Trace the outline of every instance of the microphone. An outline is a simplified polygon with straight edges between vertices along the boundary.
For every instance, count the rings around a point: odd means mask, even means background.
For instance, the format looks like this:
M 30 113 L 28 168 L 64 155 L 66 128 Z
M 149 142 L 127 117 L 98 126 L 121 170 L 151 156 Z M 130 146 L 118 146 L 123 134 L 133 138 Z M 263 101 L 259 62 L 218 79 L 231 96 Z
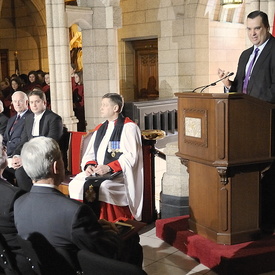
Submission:
M 199 89 L 201 89 L 200 93 L 201 93 L 207 88 L 211 86 L 214 86 L 219 82 L 225 79 L 226 78 L 231 76 L 235 74 L 232 72 L 230 73 L 229 73 L 225 76 L 222 78 L 210 84 L 202 86 L 196 88 L 191 92 L 194 92 Z

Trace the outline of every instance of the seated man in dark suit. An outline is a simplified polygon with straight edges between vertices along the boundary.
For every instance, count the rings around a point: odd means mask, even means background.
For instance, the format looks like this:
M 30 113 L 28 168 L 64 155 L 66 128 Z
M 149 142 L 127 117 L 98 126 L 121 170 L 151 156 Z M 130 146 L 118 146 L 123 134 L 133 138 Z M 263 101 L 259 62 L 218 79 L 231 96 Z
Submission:
M 24 144 L 28 141 L 34 137 L 41 136 L 51 137 L 57 141 L 61 139 L 63 133 L 63 129 L 62 118 L 58 115 L 50 110 L 46 108 L 47 104 L 45 94 L 42 90 L 34 90 L 29 93 L 29 102 L 30 108 L 33 114 L 26 117 L 24 130 L 23 130 L 20 144 L 17 147 L 14 152 L 15 155 L 20 155 L 21 150 Z M 30 179 L 26 174 L 22 166 L 20 157 L 16 158 L 13 158 L 13 168 L 16 169 L 15 174 L 17 181 L 18 186 L 27 192 L 31 189 L 32 183 Z
M 2 173 L 7 165 L 7 159 L 6 148 L 2 144 L 2 137 L 0 134 L 0 233 L 4 238 L 6 243 L 12 252 L 12 261 L 16 262 L 17 266 L 21 273 L 19 274 L 24 274 L 28 275 L 33 274 L 31 267 L 28 263 L 18 243 L 17 238 L 17 230 L 14 223 L 14 217 L 13 213 L 14 209 L 14 201 L 26 192 L 6 181 L 2 177 Z
M 9 119 L 7 125 L 4 135 L 3 140 L 3 144 L 7 147 L 7 151 L 9 167 L 6 167 L 3 174 L 4 178 L 8 180 L 10 183 L 15 184 L 15 171 L 12 167 L 12 158 L 15 154 L 15 150 L 20 143 L 21 142 L 21 138 L 25 123 L 25 118 L 32 113 L 28 108 L 28 98 L 25 92 L 19 91 L 15 91 L 12 96 L 12 103 L 17 114 Z
M 117 229 L 114 224 L 102 219 L 98 221 L 92 209 L 87 205 L 67 197 L 57 190 L 57 186 L 64 180 L 64 168 L 61 151 L 56 141 L 50 138 L 44 137 L 37 137 L 24 144 L 21 154 L 22 161 L 25 171 L 33 179 L 33 185 L 30 191 L 21 197 L 15 202 L 14 213 L 16 226 L 19 234 L 22 238 L 26 238 L 33 232 L 41 233 L 54 247 L 66 249 L 70 254 L 75 256 L 77 251 L 80 249 L 91 251 L 107 257 L 125 261 L 141 266 L 142 262 L 142 249 L 136 238 L 129 238 L 126 242 L 121 240 L 117 234 Z

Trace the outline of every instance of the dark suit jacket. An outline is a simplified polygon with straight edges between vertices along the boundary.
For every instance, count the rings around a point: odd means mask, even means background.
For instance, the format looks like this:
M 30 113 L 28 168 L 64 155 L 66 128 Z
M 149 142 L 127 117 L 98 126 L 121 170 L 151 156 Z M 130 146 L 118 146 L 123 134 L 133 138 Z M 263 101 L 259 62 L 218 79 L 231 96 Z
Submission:
M 109 232 L 103 231 L 101 226 L 98 222 L 97 218 L 89 206 L 74 200 L 68 198 L 56 189 L 48 187 L 32 186 L 31 191 L 16 200 L 14 210 L 15 223 L 18 230 L 18 234 L 25 239 L 31 232 L 38 232 L 45 236 L 50 243 L 55 247 L 64 248 L 71 252 L 76 252 L 80 249 L 89 250 L 108 257 L 114 257 L 118 248 L 118 237 L 114 234 Z
M 18 247 L 17 238 L 16 240 L 17 231 L 14 222 L 14 218 L 13 214 L 14 208 L 14 201 L 23 194 L 25 193 L 25 192 L 2 179 L 0 179 L 0 233 L 3 234 L 9 246 L 13 249 L 19 248 Z
M 275 103 L 275 37 L 271 36 L 255 64 L 248 84 L 247 93 L 252 96 L 262 100 L 270 102 Z M 242 93 L 243 82 L 245 77 L 245 68 L 251 54 L 252 54 L 254 47 L 251 47 L 242 53 L 239 59 L 238 67 L 236 76 L 233 82 L 231 87 L 230 92 L 238 92 Z
M 32 270 L 31 266 L 28 261 L 24 255 L 22 250 L 19 245 L 17 237 L 17 230 L 15 226 L 14 219 L 14 203 L 16 199 L 24 194 L 25 192 L 13 185 L 9 183 L 2 179 L 0 179 L 0 232 L 5 239 L 7 244 L 12 252 L 13 252 L 11 256 L 14 261 L 19 269 L 21 273 L 19 274 L 30 274 L 30 275 L 34 274 Z
M 0 134 L 3 135 L 4 135 L 5 130 L 8 122 L 8 118 L 4 113 L 0 113 Z
M 60 116 L 48 109 L 46 109 L 40 121 L 40 131 L 39 136 L 51 137 L 57 141 L 59 141 L 63 133 L 63 126 L 62 119 Z M 32 130 L 34 121 L 34 114 L 27 116 L 25 120 L 25 126 L 23 130 L 22 135 L 21 141 L 20 143 L 15 150 L 14 153 L 20 155 L 21 150 L 25 142 L 26 142 L 33 138 L 32 134 Z
M 7 155 L 10 156 L 14 155 L 14 152 L 18 145 L 20 144 L 21 140 L 22 133 L 25 125 L 25 120 L 28 115 L 32 114 L 33 113 L 29 110 L 27 110 L 21 118 L 15 125 L 11 134 L 10 131 L 13 125 L 15 120 L 16 120 L 16 116 L 9 118 L 8 122 L 4 135 L 3 139 L 3 143 L 7 146 Z

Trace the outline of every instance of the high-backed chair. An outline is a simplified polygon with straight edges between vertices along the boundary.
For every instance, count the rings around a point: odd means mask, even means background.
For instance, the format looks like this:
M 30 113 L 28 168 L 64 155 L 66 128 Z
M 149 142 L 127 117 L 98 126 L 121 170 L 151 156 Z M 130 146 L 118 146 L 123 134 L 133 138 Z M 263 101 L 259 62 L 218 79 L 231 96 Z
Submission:
M 72 177 L 81 172 L 81 166 L 80 168 L 81 161 L 89 142 L 94 130 L 91 130 L 87 132 L 70 132 L 70 139 L 68 149 L 67 160 L 68 158 L 68 168 L 69 172 L 68 179 L 59 185 L 59 190 L 63 193 L 68 196 L 69 195 L 68 188 L 69 181 L 70 181 Z
M 69 147 L 70 147 L 68 159 L 69 159 L 69 164 L 71 175 L 75 175 L 81 172 L 81 166 L 80 168 L 81 161 L 94 130 L 91 130 L 87 132 L 71 132 L 71 138 Z
M 147 140 L 143 139 L 143 145 L 142 143 L 143 150 L 144 172 L 144 199 L 142 217 L 142 222 L 150 223 L 157 218 L 157 213 L 154 200 L 155 192 L 154 180 L 155 176 L 154 171 L 154 155 L 156 151 L 154 145 L 156 140 Z M 92 136 L 95 130 L 91 130 L 87 132 L 70 132 L 71 134 L 70 143 L 68 152 L 69 168 L 71 175 L 73 176 L 81 172 L 81 168 L 80 166 L 82 158 L 86 150 Z M 65 182 L 59 186 L 59 190 L 65 194 L 65 195 L 69 195 L 68 189 L 69 181 Z
M 145 274 L 147 273 L 137 266 L 127 263 L 107 258 L 97 254 L 88 251 L 82 250 L 81 249 L 78 253 L 78 260 L 80 264 L 83 275 L 147 275 Z

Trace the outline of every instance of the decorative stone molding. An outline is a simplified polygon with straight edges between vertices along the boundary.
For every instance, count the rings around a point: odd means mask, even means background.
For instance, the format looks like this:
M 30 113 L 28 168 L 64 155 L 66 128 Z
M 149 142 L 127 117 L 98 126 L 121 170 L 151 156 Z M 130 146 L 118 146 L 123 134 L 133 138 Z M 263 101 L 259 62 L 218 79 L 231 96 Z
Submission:
M 71 6 L 67 5 L 69 6 L 66 6 L 66 10 L 68 21 L 67 27 L 69 27 L 74 24 L 78 24 L 81 29 L 91 29 L 92 27 L 92 18 L 93 12 L 92 8 L 87 7 Z

